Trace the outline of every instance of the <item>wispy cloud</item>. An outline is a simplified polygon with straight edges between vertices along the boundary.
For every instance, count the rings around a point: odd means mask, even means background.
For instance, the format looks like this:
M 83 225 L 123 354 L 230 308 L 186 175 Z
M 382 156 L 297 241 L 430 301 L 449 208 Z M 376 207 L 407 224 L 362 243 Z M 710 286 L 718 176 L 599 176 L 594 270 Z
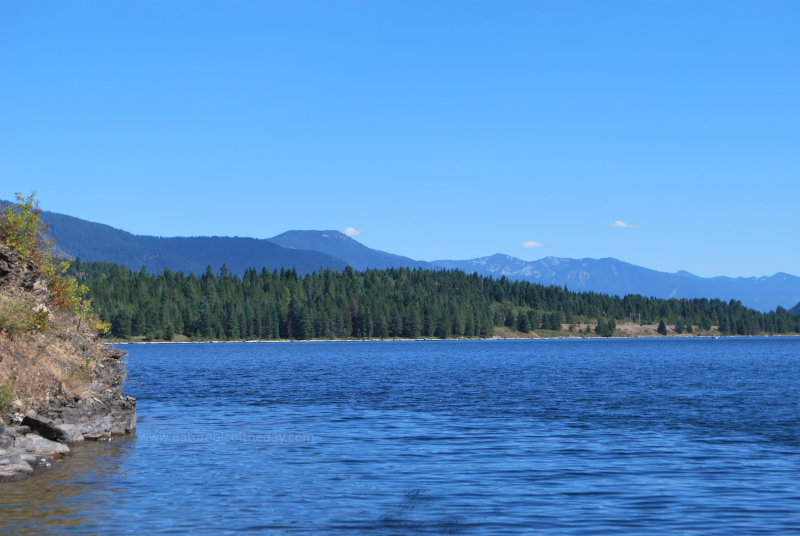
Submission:
M 352 237 L 358 236 L 362 234 L 362 231 L 357 229 L 353 227 L 345 227 L 344 232 L 347 236 Z
M 612 227 L 628 229 L 638 228 L 638 226 L 627 223 L 626 222 L 621 220 L 618 220 L 611 224 Z
M 534 248 L 543 247 L 543 244 L 539 242 L 530 240 L 528 241 L 523 242 L 522 247 L 529 248 Z

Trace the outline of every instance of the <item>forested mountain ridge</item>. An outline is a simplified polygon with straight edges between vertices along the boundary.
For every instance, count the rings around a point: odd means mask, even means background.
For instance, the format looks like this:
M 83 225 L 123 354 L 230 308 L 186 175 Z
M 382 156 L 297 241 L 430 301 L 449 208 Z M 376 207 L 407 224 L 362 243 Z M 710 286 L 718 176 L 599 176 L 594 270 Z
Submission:
M 216 269 L 225 264 L 230 272 L 242 276 L 249 267 L 293 268 L 301 275 L 323 268 L 340 270 L 349 265 L 357 269 L 397 267 L 459 269 L 466 272 L 561 286 L 577 291 L 586 290 L 622 296 L 631 293 L 662 298 L 701 297 L 726 301 L 734 299 L 760 311 L 774 310 L 780 306 L 787 308 L 800 301 L 800 277 L 779 272 L 769 277 L 732 278 L 726 277 L 702 278 L 683 271 L 672 273 L 659 272 L 613 259 L 572 259 L 549 257 L 534 261 L 527 261 L 501 254 L 476 259 L 424 262 L 372 249 L 337 231 L 289 231 L 270 239 L 216 237 L 162 238 L 135 235 L 107 226 L 56 213 L 43 212 L 43 219 L 51 225 L 51 233 L 62 253 L 70 257 L 111 262 L 137 270 L 144 266 L 151 274 L 166 269 L 201 275 L 209 265 Z
M 791 314 L 792 313 L 798 315 L 800 315 L 800 302 L 790 309 Z
M 348 265 L 343 261 L 318 251 L 309 251 L 284 248 L 266 240 L 237 237 L 159 237 L 135 235 L 109 226 L 90 222 L 69 216 L 44 211 L 41 218 L 50 225 L 50 233 L 55 239 L 58 250 L 69 257 L 105 261 L 137 270 L 143 267 L 153 274 L 165 269 L 202 274 L 210 264 L 217 267 L 224 265 L 233 273 L 242 274 L 251 266 L 264 266 L 271 270 L 290 266 L 303 274 L 322 268 L 343 269 Z
M 435 268 L 432 263 L 417 260 L 372 249 L 367 247 L 350 237 L 338 231 L 332 230 L 321 231 L 311 230 L 295 230 L 285 232 L 268 240 L 285 248 L 310 250 L 323 252 L 344 261 L 350 266 L 357 270 L 409 267 L 414 268 Z
M 223 269 L 218 274 L 209 269 L 201 276 L 166 271 L 156 276 L 105 263 L 75 261 L 72 272 L 89 286 L 92 302 L 102 318 L 111 323 L 111 334 L 119 338 L 140 337 L 171 340 L 177 333 L 196 340 L 390 338 L 451 337 L 491 337 L 498 328 L 526 334 L 534 330 L 560 331 L 566 325 L 574 332 L 594 328 L 593 333 L 609 336 L 615 333 L 617 321 L 626 322 L 634 315 L 638 323 L 668 322 L 676 333 L 693 332 L 748 335 L 800 331 L 800 318 L 783 309 L 765 314 L 742 306 L 741 302 L 698 299 L 665 300 L 629 295 L 623 298 L 591 293 L 576 293 L 557 287 L 467 274 L 461 271 L 398 268 L 357 272 L 349 267 L 342 271 L 326 270 L 300 276 L 293 270 L 275 271 L 248 269 L 242 278 Z

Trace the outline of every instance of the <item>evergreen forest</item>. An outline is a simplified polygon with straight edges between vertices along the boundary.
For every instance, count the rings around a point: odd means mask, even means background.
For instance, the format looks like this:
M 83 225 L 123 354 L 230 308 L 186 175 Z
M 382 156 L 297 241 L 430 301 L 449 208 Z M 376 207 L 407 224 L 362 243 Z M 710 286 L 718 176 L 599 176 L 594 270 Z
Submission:
M 765 314 L 745 307 L 739 302 L 701 299 L 660 299 L 631 295 L 620 297 L 587 292 L 576 293 L 560 287 L 467 274 L 459 270 L 443 271 L 403 268 L 380 270 L 321 270 L 300 277 L 294 269 L 268 270 L 248 269 L 241 278 L 223 266 L 217 273 L 209 266 L 201 276 L 164 270 L 156 275 L 102 262 L 84 262 L 76 258 L 69 272 L 87 285 L 94 310 L 111 325 L 108 336 L 121 339 L 172 340 L 179 336 L 194 340 L 401 338 L 490 338 L 497 329 L 506 333 L 580 331 L 580 323 L 585 325 L 583 333 L 602 336 L 613 336 L 619 323 L 633 321 L 644 324 L 659 324 L 659 333 L 667 334 L 667 324 L 676 332 L 746 335 L 800 332 L 800 318 L 781 308 Z

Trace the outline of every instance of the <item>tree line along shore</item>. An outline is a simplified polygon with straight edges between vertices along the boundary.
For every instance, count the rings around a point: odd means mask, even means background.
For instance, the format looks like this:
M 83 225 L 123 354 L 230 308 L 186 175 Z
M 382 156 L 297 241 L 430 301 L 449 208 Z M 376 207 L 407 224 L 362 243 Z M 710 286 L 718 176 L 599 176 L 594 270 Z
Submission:
M 119 340 L 258 340 L 470 338 L 559 336 L 726 335 L 790 334 L 800 332 L 800 317 L 780 308 L 767 314 L 743 306 L 740 302 L 702 299 L 661 299 L 632 295 L 622 297 L 586 292 L 571 292 L 567 288 L 485 277 L 456 270 L 439 271 L 403 268 L 359 271 L 322 270 L 301 276 L 293 268 L 276 271 L 249 269 L 241 276 L 230 273 L 224 265 L 216 272 L 210 267 L 200 276 L 167 270 L 154 274 L 101 262 L 87 262 L 75 259 L 69 272 L 86 285 L 94 310 L 111 326 L 106 336 Z

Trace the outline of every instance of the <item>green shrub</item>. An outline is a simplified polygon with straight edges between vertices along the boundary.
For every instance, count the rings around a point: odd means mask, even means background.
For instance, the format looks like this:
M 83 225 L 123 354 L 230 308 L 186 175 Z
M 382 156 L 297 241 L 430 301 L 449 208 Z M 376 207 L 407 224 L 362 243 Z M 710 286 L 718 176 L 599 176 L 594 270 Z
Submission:
M 42 273 L 47 283 L 49 294 L 56 307 L 73 311 L 81 322 L 87 322 L 89 326 L 102 333 L 108 332 L 110 325 L 102 321 L 93 314 L 90 302 L 84 298 L 88 292 L 88 287 L 65 273 L 71 263 L 67 260 L 54 258 L 52 241 L 47 237 L 47 225 L 40 219 L 41 210 L 33 192 L 28 198 L 16 192 L 17 204 L 9 205 L 0 216 L 0 242 L 4 243 L 24 261 L 34 264 Z M 10 314 L 14 319 L 20 315 Z
M 38 308 L 31 300 L 9 299 L 0 300 L 0 331 L 12 336 L 30 332 L 44 332 L 49 326 L 49 316 L 48 311 L 44 308 Z
M 4 383 L 0 384 L 0 415 L 5 415 L 12 409 L 14 401 L 16 397 L 13 384 L 13 378 L 8 378 Z
M 42 256 L 49 256 L 50 243 L 46 237 L 47 228 L 40 218 L 41 211 L 35 198 L 35 191 L 27 198 L 16 192 L 17 204 L 8 205 L 0 221 L 0 239 L 25 262 L 31 262 L 38 264 Z

